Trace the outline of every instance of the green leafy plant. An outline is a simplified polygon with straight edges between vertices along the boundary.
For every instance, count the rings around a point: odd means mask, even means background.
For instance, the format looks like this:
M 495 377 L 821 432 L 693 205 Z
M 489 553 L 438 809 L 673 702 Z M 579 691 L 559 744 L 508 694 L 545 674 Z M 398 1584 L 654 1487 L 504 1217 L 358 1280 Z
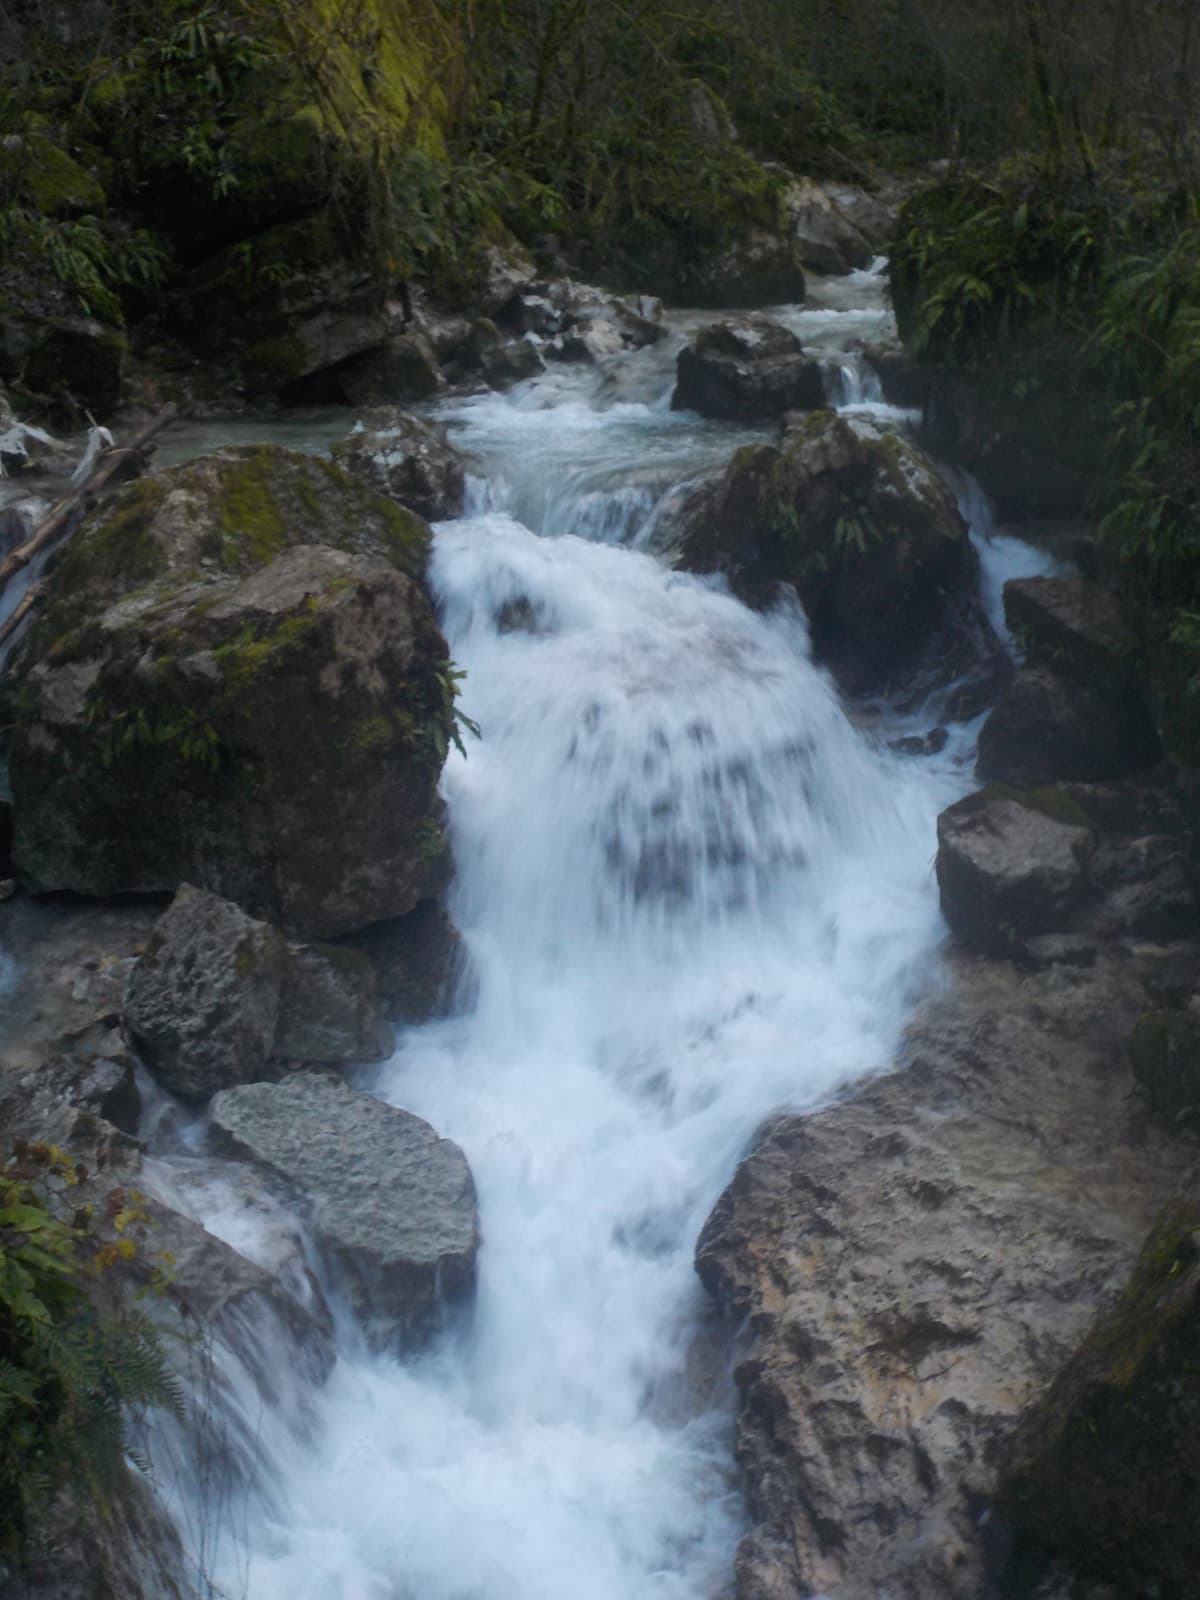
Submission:
M 117 1188 L 107 1193 L 99 1217 L 89 1199 L 89 1172 L 53 1145 L 17 1142 L 0 1171 L 0 1546 L 19 1551 L 30 1513 L 52 1492 L 65 1486 L 101 1505 L 119 1481 L 128 1450 L 125 1420 L 128 1408 L 163 1407 L 181 1415 L 183 1401 L 150 1321 L 135 1311 L 101 1313 L 96 1292 L 103 1277 L 136 1254 L 143 1215 L 137 1194 Z

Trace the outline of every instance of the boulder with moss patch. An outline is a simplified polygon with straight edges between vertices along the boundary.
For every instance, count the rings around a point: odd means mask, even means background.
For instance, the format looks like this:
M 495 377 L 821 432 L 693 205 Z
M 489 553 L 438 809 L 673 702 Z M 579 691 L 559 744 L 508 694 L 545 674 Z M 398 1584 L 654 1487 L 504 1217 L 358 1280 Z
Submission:
M 824 410 L 811 413 L 789 427 L 780 444 L 742 447 L 720 478 L 698 488 L 678 513 L 674 541 L 679 565 L 698 572 L 724 572 L 736 592 L 751 604 L 769 603 L 782 584 L 793 585 L 807 611 L 814 649 L 850 694 L 904 691 L 910 699 L 968 674 L 991 682 L 1006 672 L 1004 655 L 977 598 L 977 560 L 950 492 L 931 466 L 902 436 L 870 422 Z
M 442 848 L 435 787 L 453 727 L 453 688 L 446 648 L 418 582 L 430 533 L 422 519 L 354 482 L 331 463 L 266 447 L 226 451 L 133 484 L 77 533 L 52 578 L 46 608 L 22 662 L 11 763 L 14 804 L 14 861 L 28 887 L 97 895 L 201 885 L 304 937 L 326 937 L 409 911 L 423 895 Z
M 997 1498 L 1014 1531 L 1014 1552 L 1028 1573 L 1040 1554 L 1069 1561 L 1079 1571 L 1118 1585 L 1122 1593 L 1153 1594 L 1184 1600 L 1200 1598 L 1200 1357 L 1200 1195 L 1193 1184 L 1162 1211 L 1117 1302 L 1098 1319 L 1087 1338 L 1022 1424 Z
M 1074 915 L 1092 896 L 1087 869 L 1095 848 L 1095 836 L 1082 813 L 1061 791 L 1023 793 L 998 788 L 979 791 L 954 804 L 939 815 L 936 872 L 943 914 L 955 935 L 970 948 L 997 955 L 1020 955 L 1029 939 L 1070 929 Z

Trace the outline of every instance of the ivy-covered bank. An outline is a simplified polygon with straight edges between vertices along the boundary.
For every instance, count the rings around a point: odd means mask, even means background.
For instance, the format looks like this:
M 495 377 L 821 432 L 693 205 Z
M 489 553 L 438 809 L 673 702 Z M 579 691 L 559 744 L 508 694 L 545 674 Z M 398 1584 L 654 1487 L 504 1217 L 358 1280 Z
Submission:
M 908 199 L 892 256 L 892 281 L 900 329 L 925 378 L 926 430 L 934 446 L 975 471 L 1007 517 L 1084 516 L 1100 524 L 1092 562 L 1122 595 L 1169 750 L 1192 764 L 1200 754 L 1200 236 L 1196 191 L 1157 160 L 1111 154 L 1102 162 L 1060 161 L 1031 154 L 982 171 L 954 170 Z

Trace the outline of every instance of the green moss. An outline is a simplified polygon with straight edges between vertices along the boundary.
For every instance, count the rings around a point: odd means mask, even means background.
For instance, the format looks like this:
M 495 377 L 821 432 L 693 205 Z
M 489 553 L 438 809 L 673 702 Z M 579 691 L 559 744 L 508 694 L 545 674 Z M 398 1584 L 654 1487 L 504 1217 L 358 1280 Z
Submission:
M 22 174 L 22 184 L 32 203 L 45 215 L 56 217 L 98 210 L 106 204 L 106 195 L 98 179 L 51 140 L 40 134 L 31 134 L 24 141 L 25 164 Z
M 374 496 L 371 503 L 382 522 L 382 538 L 392 563 L 400 570 L 411 576 L 417 576 L 423 568 L 430 540 L 430 531 L 427 524 L 415 513 L 384 496 Z
M 267 564 L 287 546 L 287 524 L 272 488 L 273 449 L 267 445 L 245 451 L 237 464 L 228 466 L 222 475 L 218 515 L 226 564 L 233 566 L 241 564 L 241 556 L 246 552 L 258 566 Z
M 56 587 L 61 594 L 99 584 L 127 590 L 156 576 L 165 569 L 166 561 L 154 538 L 151 526 L 168 493 L 162 481 L 148 476 L 130 484 L 96 526 L 70 544 L 57 572 Z
M 395 742 L 398 734 L 386 717 L 381 715 L 360 717 L 352 723 L 343 742 L 343 747 L 347 754 L 362 755 L 387 748 Z
M 214 655 L 223 670 L 227 689 L 238 694 L 248 688 L 267 665 L 302 644 L 311 635 L 320 607 L 317 596 L 308 596 L 297 611 L 261 632 L 255 632 L 249 625 L 234 641 L 216 648 Z
M 1072 826 L 1091 829 L 1093 825 L 1085 810 L 1068 794 L 1061 788 L 1049 786 L 1028 790 L 1017 789 L 1006 785 L 999 784 L 990 786 L 988 792 L 999 798 L 1008 799 L 1048 817 L 1057 822 Z
M 256 341 L 242 352 L 240 360 L 243 377 L 249 388 L 259 391 L 273 391 L 306 374 L 309 367 L 308 357 L 300 341 L 290 333 Z

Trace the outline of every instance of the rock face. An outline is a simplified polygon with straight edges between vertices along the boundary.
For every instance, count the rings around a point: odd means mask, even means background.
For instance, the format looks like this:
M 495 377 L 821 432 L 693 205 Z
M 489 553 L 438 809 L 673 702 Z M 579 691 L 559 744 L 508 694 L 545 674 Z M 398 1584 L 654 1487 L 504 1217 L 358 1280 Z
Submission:
M 788 429 L 780 445 L 747 446 L 737 452 L 721 479 L 700 488 L 681 510 L 676 538 L 678 564 L 692 571 L 725 573 L 736 592 L 753 605 L 769 601 L 780 583 L 793 584 L 807 612 L 815 651 L 850 694 L 887 692 L 902 683 L 914 698 L 967 674 L 993 680 L 1006 671 L 1004 656 L 977 598 L 977 562 L 951 495 L 927 461 L 900 436 L 870 423 L 819 410 Z
M 979 737 L 978 772 L 985 779 L 1023 784 L 1120 779 L 1151 767 L 1162 759 L 1162 748 L 1147 705 L 1132 675 L 1133 646 L 1110 593 L 1080 577 L 1040 578 L 1009 581 L 1004 590 L 1006 620 L 1025 651 L 1025 663 L 994 708 Z
M 323 1077 L 299 1073 L 278 1084 L 258 1083 L 221 1092 L 210 1106 L 214 1136 L 227 1149 L 260 1165 L 299 1192 L 310 1203 L 312 1228 L 352 1306 L 378 1340 L 414 1341 L 433 1329 L 443 1302 L 459 1299 L 472 1290 L 479 1237 L 474 1185 L 463 1152 L 418 1118 Z
M 23 659 L 11 760 L 15 862 L 29 887 L 92 894 L 172 890 L 188 880 L 302 936 L 325 938 L 409 910 L 421 897 L 441 844 L 435 789 L 454 718 L 446 648 L 418 582 L 429 536 L 426 524 L 390 500 L 371 494 L 330 464 L 270 447 L 227 451 L 134 484 L 78 532 L 53 577 L 46 611 Z
M 1080 1348 L 1021 1427 L 999 1500 L 1014 1528 L 1015 1555 L 1028 1561 L 1030 1543 L 1129 1593 L 1170 1595 L 1173 1600 L 1196 1600 L 1200 1593 L 1200 1521 L 1195 1512 L 1200 1465 L 1200 1192 L 1193 1184 L 1165 1208 L 1153 1227 L 1119 1300 L 1100 1316 Z
M 805 266 L 820 274 L 842 274 L 867 266 L 886 245 L 895 226 L 896 212 L 881 200 L 851 185 L 820 184 L 802 177 L 789 186 L 784 198 L 787 214 Z
M 221 1089 L 262 1078 L 272 1057 L 298 1061 L 376 1060 L 389 1048 L 375 1002 L 374 976 L 367 957 L 337 946 L 293 946 L 271 925 L 253 919 L 229 902 L 185 884 L 157 925 L 132 973 L 124 1004 L 124 1019 L 164 1087 L 187 1100 L 202 1100 Z
M 718 309 L 747 307 L 753 308 L 802 302 L 805 296 L 804 251 L 801 243 L 786 224 L 777 231 L 751 227 L 742 232 L 733 244 L 694 267 L 688 287 L 688 302 L 702 307 Z
M 788 329 L 764 316 L 751 316 L 702 328 L 677 357 L 677 380 L 671 403 L 673 409 L 689 409 L 711 418 L 742 421 L 781 416 L 787 411 L 814 409 L 825 403 L 820 365 L 805 355 L 799 340 Z
M 814 1116 L 784 1116 L 769 1124 L 713 1212 L 698 1246 L 698 1272 L 742 1335 L 736 1374 L 740 1396 L 737 1448 L 752 1525 L 737 1555 L 738 1600 L 780 1600 L 821 1592 L 847 1600 L 980 1600 L 994 1562 L 984 1510 L 994 1492 L 1005 1448 L 1025 1410 L 1079 1343 L 1097 1310 L 1123 1282 L 1157 1211 L 1171 1195 L 1194 1152 L 1127 1095 L 1127 1078 L 1111 1047 L 1145 1000 L 1137 961 L 1101 954 L 1092 972 L 1065 968 L 1023 977 L 1010 966 L 959 960 L 950 991 L 917 1015 L 897 1071 Z
M 435 899 L 426 899 L 404 917 L 363 930 L 349 939 L 354 949 L 366 955 L 374 971 L 380 1006 L 390 1019 L 420 1024 L 438 1013 L 449 997 L 460 956 L 459 934 L 442 907 Z
M 347 472 L 429 520 L 442 520 L 462 514 L 466 474 L 463 459 L 450 443 L 445 428 L 394 408 L 365 413 L 354 433 L 333 448 L 333 457 Z
M 1130 1040 L 1130 1055 L 1134 1075 L 1154 1109 L 1179 1126 L 1200 1126 L 1200 1010 L 1149 1010 L 1139 1018 Z
M 1031 937 L 1068 929 L 1075 911 L 1087 900 L 1091 891 L 1087 869 L 1097 841 L 1085 818 L 1048 814 L 1033 798 L 1002 790 L 981 790 L 947 809 L 938 817 L 938 850 L 936 868 L 943 913 L 956 936 L 971 948 L 1001 955 L 1019 952 Z

